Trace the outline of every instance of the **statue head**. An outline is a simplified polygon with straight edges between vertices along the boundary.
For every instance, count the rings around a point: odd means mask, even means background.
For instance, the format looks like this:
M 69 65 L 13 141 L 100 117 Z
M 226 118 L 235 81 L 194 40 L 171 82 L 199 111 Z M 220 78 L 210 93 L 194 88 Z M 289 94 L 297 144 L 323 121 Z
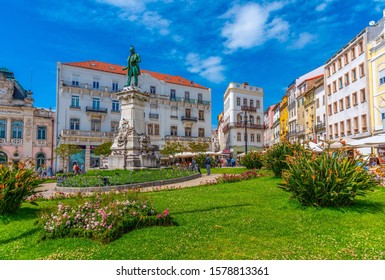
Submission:
M 132 53 L 136 53 L 135 52 L 134 46 L 131 46 L 130 48 L 130 52 Z

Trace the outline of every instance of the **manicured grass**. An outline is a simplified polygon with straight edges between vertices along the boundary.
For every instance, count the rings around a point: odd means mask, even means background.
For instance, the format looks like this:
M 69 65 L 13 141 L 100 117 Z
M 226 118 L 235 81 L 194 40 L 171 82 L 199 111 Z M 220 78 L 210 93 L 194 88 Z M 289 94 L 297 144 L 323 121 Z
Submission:
M 226 167 L 222 168 L 211 168 L 210 171 L 211 174 L 240 174 L 247 171 L 247 169 L 243 167 Z M 201 168 L 202 175 L 203 174 L 207 174 L 207 170 L 205 168 Z
M 309 207 L 304 207 L 294 200 L 289 200 L 289 194 L 276 187 L 281 180 L 268 176 L 247 181 L 158 192 L 143 194 L 153 201 L 156 209 L 169 208 L 179 226 L 165 227 L 152 227 L 136 230 L 107 245 L 101 245 L 88 239 L 72 238 L 38 241 L 42 231 L 33 224 L 37 219 L 39 209 L 54 207 L 59 201 L 49 201 L 39 202 L 39 208 L 26 203 L 15 216 L 0 217 L 0 259 L 7 259 L 227 259 L 385 259 L 385 190 L 381 188 L 364 198 L 358 198 L 353 207 L 324 209 Z

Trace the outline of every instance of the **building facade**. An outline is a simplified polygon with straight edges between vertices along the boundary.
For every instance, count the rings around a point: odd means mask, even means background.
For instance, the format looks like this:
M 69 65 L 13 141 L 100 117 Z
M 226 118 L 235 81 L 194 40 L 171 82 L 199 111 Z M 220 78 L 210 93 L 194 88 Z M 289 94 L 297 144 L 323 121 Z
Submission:
M 85 169 L 100 166 L 100 158 L 94 155 L 93 151 L 98 145 L 112 140 L 118 130 L 120 119 L 120 105 L 116 93 L 121 90 L 126 81 L 126 73 L 122 70 L 122 66 L 98 61 L 85 61 L 87 62 L 57 63 L 57 133 L 58 145 L 64 143 L 77 145 L 84 151 L 72 157 L 69 164 L 76 162 L 80 164 L 85 164 Z M 138 86 L 142 91 L 150 93 L 150 101 L 145 105 L 144 116 L 146 131 L 151 140 L 151 144 L 158 150 L 162 148 L 166 141 L 178 141 L 186 143 L 192 141 L 206 142 L 211 149 L 212 132 L 211 123 L 211 90 L 207 88 L 181 77 L 141 69 Z
M 45 167 L 53 169 L 54 141 L 54 132 L 55 114 L 50 110 L 35 108 L 33 104 L 32 92 L 24 90 L 23 88 L 15 78 L 14 73 L 5 68 L 0 68 L 0 163 L 24 161 L 30 160 L 35 164 L 36 168 Z
M 227 88 L 224 97 L 223 130 L 222 128 L 224 149 L 228 149 L 235 155 L 239 154 L 248 150 L 259 150 L 263 148 L 263 94 L 263 89 L 255 86 L 251 86 L 247 83 L 242 84 L 231 82 Z
M 272 135 L 273 137 L 272 128 L 274 121 L 274 113 L 273 108 L 274 110 L 275 105 L 271 105 L 265 110 L 264 115 L 264 147 L 267 148 L 272 146 L 273 140 Z

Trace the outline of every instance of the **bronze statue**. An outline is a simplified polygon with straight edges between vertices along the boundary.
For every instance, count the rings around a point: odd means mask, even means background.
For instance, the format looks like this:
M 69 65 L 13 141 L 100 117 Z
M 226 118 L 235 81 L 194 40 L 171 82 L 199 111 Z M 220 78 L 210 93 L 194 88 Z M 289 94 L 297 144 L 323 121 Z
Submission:
M 131 81 L 132 75 L 134 78 L 134 86 L 138 87 L 138 75 L 140 75 L 139 61 L 140 63 L 141 61 L 141 59 L 139 54 L 135 52 L 135 50 L 133 46 L 131 46 L 130 49 L 130 55 L 127 60 L 127 66 L 123 68 L 123 70 L 127 70 L 127 82 L 125 86 L 131 86 Z

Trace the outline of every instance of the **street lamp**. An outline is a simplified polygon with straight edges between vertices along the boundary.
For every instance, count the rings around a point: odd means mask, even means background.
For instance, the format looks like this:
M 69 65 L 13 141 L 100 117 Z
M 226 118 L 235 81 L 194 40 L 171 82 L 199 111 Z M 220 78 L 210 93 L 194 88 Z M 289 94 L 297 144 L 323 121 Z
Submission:
M 247 118 L 247 114 L 248 113 L 244 112 L 244 117 L 245 133 L 244 137 L 245 143 L 245 155 L 246 155 L 248 150 L 247 147 L 247 123 L 248 122 Z

